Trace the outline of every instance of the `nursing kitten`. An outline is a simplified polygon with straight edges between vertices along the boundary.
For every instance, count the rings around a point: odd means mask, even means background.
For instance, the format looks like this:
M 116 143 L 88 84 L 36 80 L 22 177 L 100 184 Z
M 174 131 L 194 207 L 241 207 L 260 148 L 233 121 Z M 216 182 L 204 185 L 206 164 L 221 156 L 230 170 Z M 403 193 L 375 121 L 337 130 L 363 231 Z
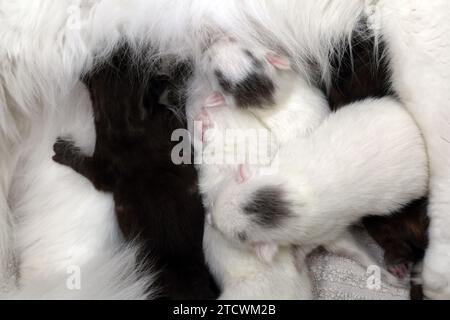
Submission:
M 242 130 L 241 134 L 245 134 L 252 129 L 266 130 L 276 137 L 276 148 L 284 150 L 283 156 L 277 160 L 291 162 L 296 166 L 304 158 L 308 158 L 309 149 L 300 144 L 296 145 L 297 141 L 314 134 L 315 129 L 327 116 L 329 112 L 321 93 L 290 69 L 288 58 L 278 55 L 257 55 L 237 47 L 233 42 L 227 41 L 214 45 L 221 49 L 232 46 L 236 46 L 233 59 L 225 55 L 218 64 L 223 69 L 235 60 L 246 61 L 251 74 L 260 75 L 271 75 L 263 81 L 247 79 L 244 84 L 224 80 L 221 72 L 216 72 L 217 79 L 210 78 L 210 87 L 205 85 L 204 78 L 198 70 L 191 87 L 192 96 L 187 111 L 190 122 L 196 120 L 202 123 L 201 132 L 198 136 L 203 143 L 200 152 L 204 158 L 213 155 L 222 154 L 223 159 L 238 158 L 245 163 L 247 159 L 239 154 L 227 158 L 230 152 L 243 151 L 234 145 L 229 145 L 230 139 L 224 135 L 228 130 Z M 207 162 L 199 166 L 200 176 L 200 187 L 206 208 L 210 214 L 205 235 L 205 247 L 209 263 L 213 263 L 212 270 L 220 270 L 225 263 L 216 255 L 227 253 L 231 260 L 240 253 L 247 251 L 247 258 L 257 255 L 263 258 L 272 255 L 270 246 L 262 246 L 252 254 L 239 243 L 248 241 L 246 232 L 233 233 L 240 241 L 221 239 L 230 235 L 217 224 L 217 209 L 223 214 L 224 224 L 231 226 L 237 226 L 248 218 L 233 214 L 238 199 L 253 198 L 238 184 L 246 182 L 250 175 L 237 164 L 215 163 L 211 165 Z M 313 243 L 308 245 L 308 250 L 324 244 L 329 251 L 349 256 L 363 265 L 371 265 L 375 263 L 345 230 L 340 230 L 331 243 Z M 277 194 L 272 194 L 270 190 L 261 194 L 257 205 L 253 206 L 252 212 L 268 221 L 281 210 L 278 206 Z M 389 100 L 364 102 L 373 110 L 378 103 L 387 110 L 394 104 L 389 114 L 395 118 L 403 119 L 406 113 L 400 111 L 397 103 Z M 216 272 L 218 281 L 227 285 L 234 282 L 227 272 Z M 270 174 L 262 176 L 259 182 L 277 182 Z M 413 134 L 417 133 L 417 127 L 411 127 L 411 119 L 407 117 L 406 126 Z M 355 113 L 367 126 L 367 118 L 360 114 L 360 106 Z M 245 90 L 248 98 L 243 106 L 240 90 Z M 259 270 L 258 265 L 251 261 L 249 270 Z M 315 141 L 317 146 L 326 145 L 327 139 Z M 220 57 L 221 50 L 213 50 L 215 58 Z M 258 96 L 259 91 L 267 93 L 256 99 L 249 98 Z M 382 130 L 375 124 L 374 133 Z M 277 168 L 273 167 L 272 174 L 276 176 Z M 341 121 L 343 125 L 348 125 L 348 120 Z M 324 131 L 323 136 L 329 135 L 330 131 Z M 401 136 L 404 132 L 400 129 L 397 133 Z M 259 145 L 256 140 L 249 145 Z M 382 129 L 390 128 L 391 122 Z M 245 141 L 241 141 L 241 147 L 246 145 Z M 234 196 L 228 197 L 230 189 Z M 208 92 L 217 92 L 207 97 Z M 232 139 L 231 143 L 240 143 Z M 297 156 L 292 157 L 290 151 Z M 260 81 L 264 84 L 259 88 Z M 216 62 L 213 58 L 208 61 Z M 380 163 L 375 161 L 375 166 Z M 385 274 L 393 282 L 392 278 Z
M 213 210 L 214 200 L 228 181 L 236 178 L 234 174 L 241 163 L 251 160 L 261 164 L 268 164 L 272 161 L 278 147 L 290 139 L 306 136 L 329 114 L 329 109 L 322 92 L 309 84 L 307 80 L 292 69 L 288 57 L 269 51 L 261 52 L 243 47 L 231 39 L 225 38 L 213 43 L 205 53 L 209 69 L 216 70 L 212 74 L 197 68 L 189 87 L 190 93 L 186 109 L 188 124 L 191 133 L 194 137 L 194 148 L 197 156 L 201 156 L 203 161 L 197 165 L 199 172 L 199 185 L 205 207 L 209 211 Z M 254 251 L 236 246 L 210 225 L 206 224 L 205 228 L 204 247 L 207 262 L 222 290 L 221 299 L 312 299 L 311 284 L 306 267 L 299 271 L 292 248 L 284 248 L 271 266 L 260 259 Z
M 370 235 L 384 250 L 384 258 L 387 269 L 400 278 L 409 277 L 414 270 L 416 264 L 421 262 L 428 244 L 428 231 L 429 219 L 427 213 L 427 199 L 423 198 L 412 202 L 391 215 L 383 217 L 367 217 L 362 220 L 364 226 Z M 390 77 L 386 61 L 381 54 L 374 55 L 375 49 L 373 41 L 354 36 L 352 43 L 352 48 L 347 50 L 343 56 L 336 57 L 332 64 L 334 68 L 333 79 L 331 89 L 328 93 L 328 100 L 332 109 L 337 110 L 349 103 L 369 97 L 380 97 L 393 95 L 390 85 Z M 411 284 L 411 299 L 418 299 L 422 298 L 421 286 L 415 283 L 415 278 L 413 274 Z M 383 42 L 378 45 L 378 52 L 383 54 L 384 50 Z
M 389 98 L 367 100 L 355 103 L 332 114 L 326 119 L 307 137 L 290 141 L 280 148 L 278 154 L 279 162 L 273 174 L 261 176 L 259 167 L 252 165 L 236 174 L 240 179 L 231 180 L 224 185 L 215 199 L 211 214 L 211 224 L 226 237 L 238 245 L 252 247 L 259 251 L 276 253 L 276 247 L 295 245 L 305 252 L 318 246 L 332 247 L 332 252 L 344 251 L 352 239 L 347 237 L 347 228 L 369 214 L 384 216 L 401 208 L 406 204 L 425 195 L 428 181 L 428 164 L 423 138 L 414 121 L 400 103 Z
M 143 71 L 133 65 L 132 59 L 124 48 L 116 54 L 113 59 L 90 75 L 87 80 L 93 105 L 96 134 L 96 144 L 93 156 L 84 155 L 69 139 L 61 138 L 54 145 L 55 154 L 54 161 L 70 167 L 90 180 L 98 190 L 113 193 L 117 218 L 121 230 L 126 240 L 131 241 L 137 240 L 142 246 L 141 259 L 158 272 L 158 280 L 156 286 L 160 288 L 160 297 L 172 299 L 215 299 L 218 293 L 214 282 L 205 264 L 202 246 L 204 223 L 204 212 L 197 186 L 197 176 L 194 166 L 186 164 L 177 165 L 172 162 L 171 153 L 176 143 L 171 141 L 171 136 L 174 130 L 186 127 L 168 108 L 158 102 L 168 85 L 168 79 L 164 77 L 145 78 Z

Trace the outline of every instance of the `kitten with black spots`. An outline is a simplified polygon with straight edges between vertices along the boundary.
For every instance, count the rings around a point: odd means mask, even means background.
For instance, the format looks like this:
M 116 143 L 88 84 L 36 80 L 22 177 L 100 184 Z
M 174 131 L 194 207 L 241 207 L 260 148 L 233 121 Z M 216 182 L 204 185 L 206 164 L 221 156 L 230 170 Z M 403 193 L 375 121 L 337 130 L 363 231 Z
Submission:
M 302 267 L 306 253 L 323 242 L 300 248 L 295 255 L 292 246 L 286 245 L 276 259 L 271 259 L 276 250 L 275 246 L 257 245 L 254 252 L 238 241 L 245 243 L 249 238 L 247 232 L 235 232 L 238 242 L 226 239 L 228 234 L 218 226 L 215 213 L 219 209 L 225 224 L 235 227 L 253 215 L 259 223 L 270 229 L 291 214 L 290 202 L 283 200 L 284 192 L 270 185 L 264 187 L 265 183 L 276 182 L 273 178 L 278 173 L 276 158 L 281 161 L 290 162 L 294 165 L 302 162 L 288 154 L 297 150 L 296 157 L 309 158 L 302 152 L 315 152 L 296 144 L 312 135 L 328 117 L 330 111 L 323 94 L 292 69 L 289 58 L 271 51 L 254 53 L 227 39 L 214 44 L 205 54 L 211 69 L 221 70 L 209 77 L 207 72 L 196 70 L 190 86 L 191 95 L 187 105 L 188 122 L 192 135 L 202 142 L 196 152 L 203 157 L 204 163 L 199 164 L 199 183 L 205 206 L 209 212 L 205 232 L 205 250 L 208 262 L 224 292 L 222 298 L 238 297 L 244 292 L 251 298 L 270 298 L 283 287 L 283 298 L 296 298 L 310 286 L 305 275 L 306 268 Z M 348 256 L 365 266 L 374 265 L 374 261 L 348 233 L 337 234 L 334 243 L 325 245 L 329 251 Z M 244 164 L 253 156 L 257 163 L 270 171 L 261 176 L 259 182 L 263 187 L 253 195 L 241 187 L 251 176 Z M 240 198 L 250 201 L 243 208 L 247 216 L 233 215 Z M 264 165 L 259 152 L 268 144 L 272 147 L 269 162 Z M 389 100 L 363 102 L 372 106 L 369 116 L 373 114 L 373 107 L 379 104 L 388 108 L 393 103 Z M 270 141 L 252 140 L 251 132 L 256 133 L 266 131 Z M 242 70 L 246 70 L 246 74 L 256 74 L 252 79 L 242 80 Z M 258 259 L 274 261 L 275 266 L 269 266 Z M 293 258 L 297 260 L 297 270 L 300 276 L 292 268 Z M 396 279 L 384 272 L 390 282 L 397 284 Z M 275 274 L 277 269 L 292 270 L 283 274 Z M 234 162 L 227 163 L 226 159 L 239 159 L 242 163 Z M 237 139 L 230 139 L 229 133 L 238 134 Z M 227 77 L 241 80 L 225 80 L 224 74 L 233 75 Z M 400 111 L 397 103 L 391 116 Z M 241 89 L 245 91 L 246 100 L 241 99 Z M 326 138 L 322 138 L 321 145 L 327 144 Z M 350 115 L 359 115 L 359 108 Z M 417 127 L 409 129 L 417 134 Z M 233 52 L 232 57 L 223 53 Z M 374 133 L 381 129 L 375 126 Z M 202 125 L 195 127 L 196 121 Z M 224 162 L 212 162 L 220 159 Z M 255 80 L 257 74 L 261 79 Z
M 235 171 L 235 179 L 229 179 L 212 200 L 213 206 L 209 207 L 210 220 L 212 226 L 237 246 L 252 248 L 264 259 L 270 262 L 275 258 L 279 247 L 297 246 L 301 258 L 317 247 L 322 245 L 329 251 L 345 255 L 365 265 L 375 264 L 374 260 L 362 251 L 348 231 L 348 227 L 368 215 L 387 216 L 409 203 L 426 195 L 428 183 L 428 164 L 425 147 L 421 134 L 414 121 L 400 103 L 390 98 L 361 100 L 330 115 L 306 137 L 290 141 L 280 147 L 277 154 L 279 160 L 269 175 L 259 165 L 245 165 Z M 396 284 L 397 280 L 388 273 L 384 273 L 388 281 Z
M 291 67 L 290 59 L 285 55 L 268 50 L 249 49 L 228 38 L 223 38 L 212 44 L 204 54 L 206 58 L 206 71 L 197 67 L 189 85 L 189 96 L 186 108 L 189 129 L 194 139 L 195 154 L 203 160 L 197 166 L 199 173 L 199 188 L 207 211 L 213 210 L 216 196 L 222 192 L 222 187 L 231 179 L 235 179 L 234 173 L 248 157 L 259 163 L 270 163 L 278 147 L 290 139 L 306 136 L 328 115 L 329 109 L 324 95 Z M 222 290 L 221 299 L 312 299 L 311 284 L 306 267 L 299 269 L 293 250 L 289 247 L 281 251 L 273 266 L 262 261 L 254 251 L 237 246 L 227 239 L 210 224 L 206 222 L 204 241 L 205 256 L 208 264 Z M 246 140 L 251 148 L 245 148 Z M 238 143 L 243 138 L 243 144 Z

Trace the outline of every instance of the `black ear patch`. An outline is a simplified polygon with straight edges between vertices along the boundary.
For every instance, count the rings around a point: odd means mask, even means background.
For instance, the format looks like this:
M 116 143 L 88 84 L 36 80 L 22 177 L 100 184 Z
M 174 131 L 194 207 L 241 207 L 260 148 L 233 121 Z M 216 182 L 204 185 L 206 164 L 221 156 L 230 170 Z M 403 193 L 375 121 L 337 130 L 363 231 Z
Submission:
M 215 70 L 215 75 L 221 87 L 225 92 L 234 96 L 236 103 L 239 108 L 245 109 L 251 107 L 259 107 L 270 106 L 275 103 L 274 99 L 275 85 L 273 81 L 263 72 L 264 68 L 262 62 L 256 59 L 250 51 L 243 51 L 252 60 L 253 70 L 242 80 L 238 82 L 233 82 L 226 77 L 221 70 Z
M 274 186 L 267 186 L 258 190 L 252 195 L 252 199 L 243 207 L 243 211 L 254 219 L 255 222 L 264 227 L 270 228 L 279 226 L 282 220 L 293 215 L 290 202 L 285 199 L 283 191 L 279 188 Z

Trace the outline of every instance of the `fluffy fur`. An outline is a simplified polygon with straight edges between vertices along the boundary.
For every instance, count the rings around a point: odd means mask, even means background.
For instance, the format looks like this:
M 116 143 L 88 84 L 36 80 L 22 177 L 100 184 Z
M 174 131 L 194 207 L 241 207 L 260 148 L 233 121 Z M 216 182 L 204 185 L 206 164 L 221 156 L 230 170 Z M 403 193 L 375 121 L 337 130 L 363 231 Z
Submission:
M 120 42 L 128 41 L 147 58 L 163 55 L 198 58 L 202 56 L 203 46 L 212 33 L 224 31 L 236 38 L 256 46 L 278 47 L 293 56 L 300 69 L 309 72 L 312 66 L 319 66 L 319 77 L 326 79 L 329 69 L 329 53 L 346 46 L 346 41 L 358 27 L 361 17 L 367 16 L 371 27 L 377 35 L 385 38 L 393 72 L 392 81 L 397 92 L 417 121 L 425 136 L 431 162 L 430 209 L 431 222 L 430 235 L 430 247 L 424 263 L 425 287 L 429 295 L 437 298 L 450 296 L 450 263 L 448 233 L 449 218 L 448 211 L 449 173 L 448 169 L 450 156 L 448 120 L 450 116 L 449 101 L 450 46 L 448 42 L 450 4 L 445 0 L 428 1 L 412 0 L 345 1 L 287 0 L 276 2 L 268 0 L 235 1 L 155 1 L 133 0 L 124 4 L 120 1 L 98 0 L 70 1 L 37 0 L 19 1 L 1 0 L 0 5 L 0 120 L 0 148 L 3 154 L 9 154 L 0 160 L 2 173 L 0 205 L 1 211 L 0 232 L 2 269 L 9 263 L 8 254 L 11 250 L 11 218 L 6 201 L 10 186 L 10 173 L 14 168 L 18 145 L 29 133 L 29 125 L 43 109 L 56 108 L 55 99 L 71 91 L 80 74 L 106 55 Z M 146 51 L 150 41 L 156 49 L 156 54 Z M 83 23 L 78 24 L 78 17 L 83 18 Z
M 79 83 L 71 95 L 61 98 L 58 110 L 47 112 L 41 115 L 31 128 L 32 135 L 24 142 L 18 168 L 14 174 L 9 201 L 14 216 L 16 245 L 15 249 L 18 261 L 18 289 L 12 291 L 10 298 L 50 298 L 54 299 L 67 298 L 91 299 L 114 298 L 142 299 L 156 295 L 156 288 L 149 290 L 154 282 L 148 270 L 141 268 L 137 262 L 137 246 L 123 247 L 123 241 L 114 215 L 114 204 L 110 195 L 96 191 L 88 181 L 70 170 L 52 161 L 52 146 L 59 135 L 70 135 L 83 150 L 88 153 L 94 152 L 95 134 L 89 95 L 85 87 Z M 69 291 L 66 286 L 69 271 L 72 266 L 81 270 L 81 291 Z
M 44 275 L 34 279 L 28 279 L 28 281 L 23 281 L 19 287 L 4 294 L 0 294 L 0 299 L 15 300 L 33 300 L 37 299 L 42 300 L 139 300 L 150 299 L 160 296 L 156 286 L 151 289 L 149 288 L 155 281 L 154 277 L 157 273 L 150 274 L 143 265 L 140 269 L 140 264 L 136 258 L 139 254 L 137 250 L 138 246 L 134 245 L 129 247 L 109 247 L 90 259 L 78 269 L 72 269 L 70 266 L 65 272 L 62 270 L 51 275 Z M 73 270 L 80 270 L 80 277 L 79 287 L 71 287 L 71 277 Z

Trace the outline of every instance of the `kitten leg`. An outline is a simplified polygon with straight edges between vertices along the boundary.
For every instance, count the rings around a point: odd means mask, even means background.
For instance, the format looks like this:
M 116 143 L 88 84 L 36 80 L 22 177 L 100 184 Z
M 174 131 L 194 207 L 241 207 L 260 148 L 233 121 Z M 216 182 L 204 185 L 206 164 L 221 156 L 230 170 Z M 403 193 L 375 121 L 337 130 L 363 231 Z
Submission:
M 406 278 L 410 275 L 411 271 L 412 264 L 404 262 L 405 263 L 401 263 L 387 264 L 386 267 L 389 272 L 397 277 L 397 278 L 402 279 Z
M 74 145 L 73 141 L 58 138 L 53 147 L 55 154 L 52 159 L 58 163 L 67 166 L 88 179 L 92 182 L 96 189 L 103 191 L 112 192 L 112 188 L 114 183 L 114 178 L 112 174 L 108 169 L 108 166 L 98 161 L 93 157 L 86 156 L 82 154 L 80 149 Z
M 359 244 L 352 234 L 348 230 L 337 239 L 331 243 L 322 246 L 328 251 L 328 252 L 348 258 L 358 263 L 362 266 L 366 268 L 373 266 L 378 266 L 378 262 L 365 251 Z M 381 268 L 381 273 L 389 284 L 399 287 L 404 287 L 405 283 L 401 281 L 382 268 Z
M 296 263 L 296 267 L 299 272 L 301 272 L 306 268 L 308 267 L 306 263 L 306 259 L 309 254 L 317 248 L 316 246 L 294 246 L 293 249 L 294 256 Z

